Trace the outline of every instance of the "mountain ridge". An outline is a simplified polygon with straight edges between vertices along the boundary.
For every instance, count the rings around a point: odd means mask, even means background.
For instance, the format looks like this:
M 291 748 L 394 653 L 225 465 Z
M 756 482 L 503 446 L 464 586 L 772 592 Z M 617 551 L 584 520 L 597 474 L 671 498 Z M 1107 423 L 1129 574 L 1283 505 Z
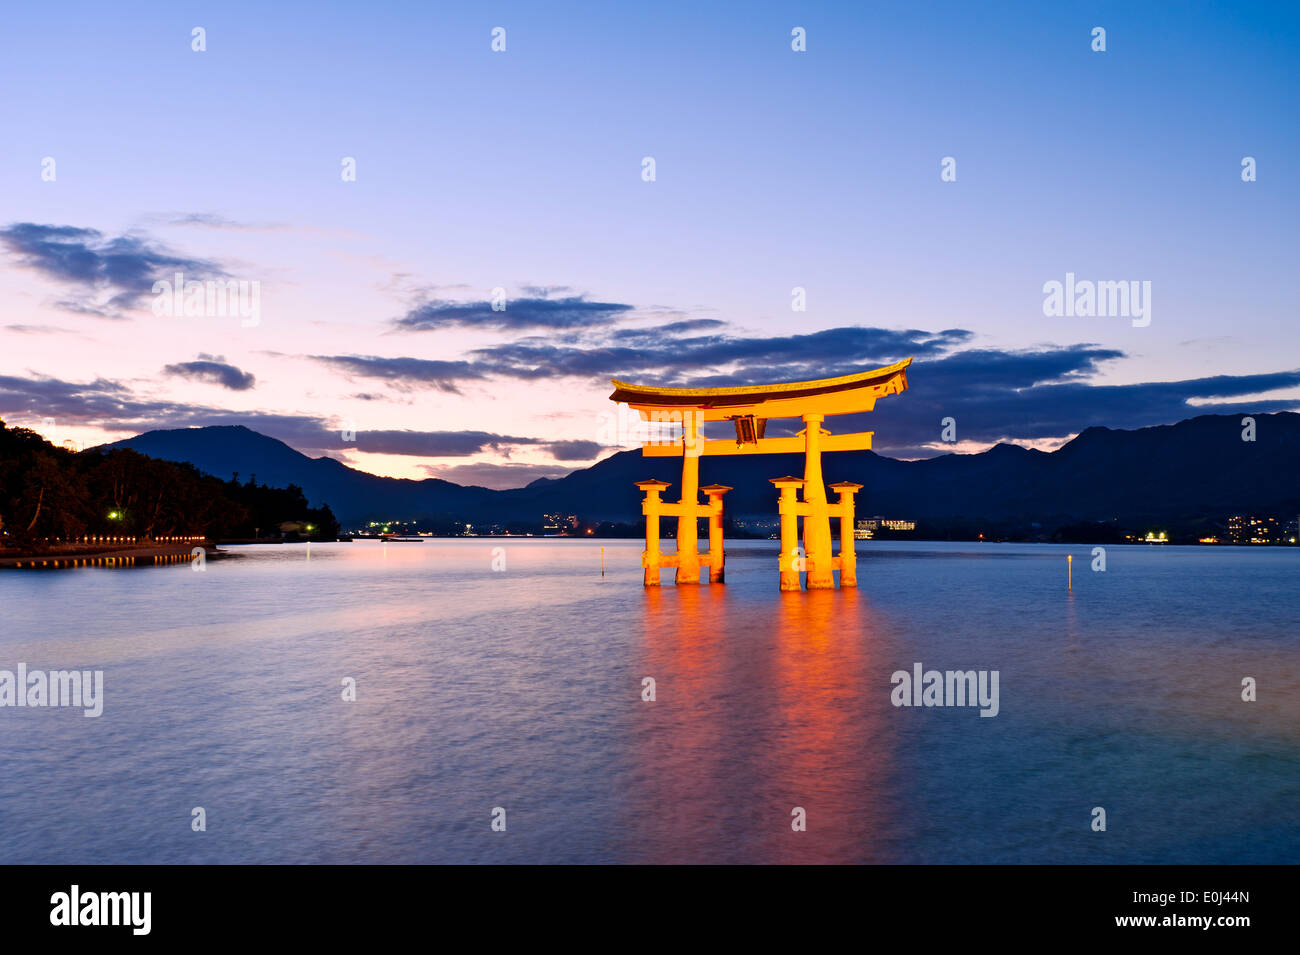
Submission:
M 1221 518 L 1231 513 L 1269 510 L 1289 514 L 1300 509 L 1300 413 L 1256 414 L 1256 442 L 1242 441 L 1241 415 L 1202 415 L 1176 423 L 1129 430 L 1091 426 L 1051 453 L 1004 442 L 974 454 L 951 453 L 918 460 L 893 459 L 870 451 L 828 453 L 822 457 L 825 480 L 860 482 L 858 514 L 913 518 L 1033 522 Z M 642 458 L 639 451 L 622 451 L 559 478 L 536 479 L 523 487 L 503 490 L 459 485 L 434 477 L 418 480 L 375 476 L 328 457 L 311 458 L 282 442 L 240 424 L 154 431 L 99 448 L 129 447 L 151 456 L 189 463 L 217 477 L 256 475 L 259 483 L 300 486 L 314 504 L 328 503 L 345 523 L 449 515 L 472 521 L 538 520 L 543 513 L 575 514 L 588 519 L 635 523 L 639 519 L 641 494 L 633 482 L 650 478 L 680 482 L 680 458 Z M 701 482 L 733 486 L 726 499 L 730 516 L 776 518 L 776 493 L 768 478 L 802 471 L 802 454 L 707 457 L 701 461 Z

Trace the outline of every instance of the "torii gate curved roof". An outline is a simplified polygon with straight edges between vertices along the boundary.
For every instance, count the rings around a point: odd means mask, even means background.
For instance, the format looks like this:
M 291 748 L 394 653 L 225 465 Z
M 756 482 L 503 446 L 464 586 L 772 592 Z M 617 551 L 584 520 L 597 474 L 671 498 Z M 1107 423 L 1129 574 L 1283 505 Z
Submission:
M 682 388 L 636 385 L 611 378 L 615 391 L 609 398 L 616 402 L 625 402 L 647 417 L 654 411 L 697 409 L 703 420 L 723 420 L 749 414 L 764 418 L 798 417 L 808 414 L 835 415 L 873 411 L 876 398 L 901 392 L 907 389 L 906 368 L 913 362 L 910 357 L 889 366 L 838 377 L 807 381 L 757 385 L 710 388 Z

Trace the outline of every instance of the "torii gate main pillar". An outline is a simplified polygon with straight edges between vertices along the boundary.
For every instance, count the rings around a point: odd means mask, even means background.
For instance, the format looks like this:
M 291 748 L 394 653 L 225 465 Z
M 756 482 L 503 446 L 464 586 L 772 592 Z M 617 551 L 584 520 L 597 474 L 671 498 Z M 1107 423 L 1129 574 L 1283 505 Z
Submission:
M 677 523 L 677 558 L 676 583 L 698 583 L 700 578 L 700 565 L 697 547 L 697 516 L 694 509 L 698 505 L 699 487 L 700 424 L 698 415 L 687 411 L 683 417 L 683 454 L 681 511 Z
M 805 470 L 803 487 L 804 503 L 808 506 L 804 519 L 803 536 L 806 565 L 806 589 L 834 589 L 830 527 L 830 519 L 821 467 L 821 423 L 825 417 L 820 414 L 807 414 L 802 417 L 805 427 Z

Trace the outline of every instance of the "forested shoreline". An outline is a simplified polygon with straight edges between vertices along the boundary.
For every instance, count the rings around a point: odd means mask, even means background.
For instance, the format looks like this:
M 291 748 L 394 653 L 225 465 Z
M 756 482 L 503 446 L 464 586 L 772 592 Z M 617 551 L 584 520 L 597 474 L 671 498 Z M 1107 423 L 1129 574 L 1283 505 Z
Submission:
M 254 475 L 241 485 L 236 477 L 224 482 L 189 465 L 156 459 L 127 449 L 73 451 L 53 445 L 33 430 L 9 427 L 0 419 L 0 550 L 12 553 L 39 553 L 87 538 L 126 537 L 145 542 L 161 538 L 200 535 L 212 541 L 278 534 L 280 524 L 292 522 L 311 531 L 296 530 L 304 539 L 331 540 L 338 536 L 338 523 L 327 503 L 312 508 L 300 487 L 274 488 L 256 484 Z

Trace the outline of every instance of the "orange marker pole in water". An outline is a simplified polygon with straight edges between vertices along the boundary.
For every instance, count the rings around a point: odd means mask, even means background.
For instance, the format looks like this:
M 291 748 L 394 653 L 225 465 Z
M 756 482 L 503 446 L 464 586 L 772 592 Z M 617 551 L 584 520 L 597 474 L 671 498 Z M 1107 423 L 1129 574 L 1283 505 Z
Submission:
M 601 549 L 601 573 L 602 577 L 605 576 L 605 549 L 603 546 Z
M 1067 555 L 1067 561 L 1068 585 L 1067 589 L 1072 593 L 1072 561 L 1073 559 L 1072 555 Z

